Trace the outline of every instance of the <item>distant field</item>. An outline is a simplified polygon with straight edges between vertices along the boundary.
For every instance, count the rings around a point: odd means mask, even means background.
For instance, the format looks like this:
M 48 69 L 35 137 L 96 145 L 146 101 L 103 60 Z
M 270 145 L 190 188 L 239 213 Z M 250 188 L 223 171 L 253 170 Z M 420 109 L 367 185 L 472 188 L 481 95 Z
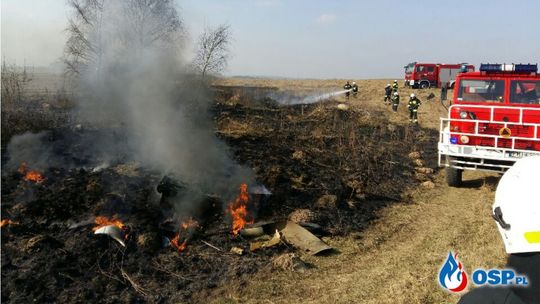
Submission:
M 29 82 L 26 90 L 28 94 L 32 95 L 47 94 L 53 94 L 60 90 L 71 92 L 73 87 L 73 82 L 70 78 L 58 73 L 44 72 L 37 72 L 33 73 L 30 71 L 29 73 L 31 81 Z

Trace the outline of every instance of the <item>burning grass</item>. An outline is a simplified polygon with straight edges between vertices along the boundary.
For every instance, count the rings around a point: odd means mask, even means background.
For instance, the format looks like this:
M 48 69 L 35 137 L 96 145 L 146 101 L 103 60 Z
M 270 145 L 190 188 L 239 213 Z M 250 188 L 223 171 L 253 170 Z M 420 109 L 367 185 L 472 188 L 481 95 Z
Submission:
M 0 227 L 2 227 L 10 225 L 18 225 L 19 223 L 15 221 L 13 221 L 9 219 L 2 219 L 0 222 Z
M 121 229 L 124 229 L 125 227 L 124 223 L 118 219 L 114 217 L 110 219 L 106 217 L 102 216 L 97 216 L 95 220 L 95 225 L 92 229 L 94 232 L 99 229 L 105 226 L 113 225 Z
M 179 230 L 176 234 L 170 241 L 171 245 L 180 253 L 181 253 L 186 249 L 189 238 L 193 233 L 194 230 L 199 227 L 199 222 L 190 217 L 186 220 L 181 222 Z M 183 241 L 179 241 L 182 239 L 183 237 Z
M 208 218 L 205 223 L 199 223 L 192 217 L 179 222 L 176 236 L 160 228 L 162 217 L 159 203 L 160 199 L 155 190 L 160 178 L 148 172 L 135 176 L 120 174 L 112 167 L 93 172 L 79 169 L 67 170 L 51 170 L 43 173 L 48 177 L 46 183 L 27 183 L 18 171 L 2 177 L 2 212 L 11 218 L 2 220 L 2 302 L 27 302 L 36 299 L 43 302 L 96 302 L 105 299 L 118 302 L 151 301 L 177 299 L 188 302 L 195 294 L 217 285 L 223 280 L 233 280 L 261 269 L 274 251 L 239 256 L 222 253 L 232 247 L 249 247 L 247 241 L 229 236 L 230 221 L 224 218 L 220 209 L 216 218 Z M 93 234 L 106 227 L 118 227 L 122 234 L 105 229 L 102 234 Z M 222 251 L 211 248 L 208 243 Z
M 24 175 L 24 179 L 28 181 L 39 183 L 43 182 L 45 178 L 41 172 L 33 170 L 29 170 L 26 163 L 24 162 L 23 162 L 17 171 L 22 174 Z
M 253 216 L 249 214 L 248 210 L 250 199 L 248 191 L 248 187 L 246 183 L 241 184 L 239 189 L 240 191 L 238 197 L 232 202 L 228 204 L 227 210 L 231 218 L 232 224 L 232 228 L 231 233 L 234 235 L 238 235 L 239 232 L 244 228 L 246 224 L 253 224 L 254 222 Z
M 207 298 L 223 295 L 214 293 L 214 287 L 226 283 L 240 286 L 257 272 L 271 265 L 271 258 L 281 254 L 292 254 L 296 249 L 280 245 L 249 252 L 249 243 L 237 233 L 246 225 L 253 222 L 255 214 L 258 220 L 281 220 L 297 209 L 309 209 L 313 211 L 309 218 L 328 235 L 341 235 L 364 230 L 375 217 L 378 209 L 401 199 L 407 189 L 418 182 L 413 161 L 406 156 L 409 152 L 432 146 L 434 135 L 425 130 L 391 126 L 378 112 L 337 110 L 334 102 L 323 105 L 280 107 L 269 105 L 253 107 L 219 104 L 214 107 L 219 136 L 231 146 L 236 159 L 254 169 L 258 179 L 274 194 L 266 201 L 257 201 L 246 185 L 239 186 L 237 198 L 223 206 L 214 206 L 204 218 L 188 217 L 174 223 L 173 232 L 160 226 L 163 217 L 159 194 L 155 190 L 162 176 L 141 168 L 128 174 L 113 167 L 96 170 L 52 168 L 39 173 L 42 178 L 29 183 L 26 179 L 29 169 L 25 166 L 22 172 L 10 172 L 2 176 L 2 212 L 20 224 L 4 226 L 2 233 L 2 301 L 25 302 L 34 300 L 45 302 L 92 302 L 105 300 L 113 302 L 166 301 L 202 302 Z M 106 235 L 95 235 L 91 232 L 107 225 L 113 225 L 124 230 L 128 223 L 130 228 L 123 247 Z M 243 249 L 243 256 L 228 253 L 232 247 Z M 61 141 L 69 136 L 54 137 Z

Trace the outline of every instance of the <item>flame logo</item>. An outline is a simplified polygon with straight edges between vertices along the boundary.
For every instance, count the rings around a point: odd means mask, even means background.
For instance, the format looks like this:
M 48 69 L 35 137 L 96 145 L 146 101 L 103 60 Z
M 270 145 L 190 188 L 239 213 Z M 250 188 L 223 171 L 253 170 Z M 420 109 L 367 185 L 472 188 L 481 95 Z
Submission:
M 457 258 L 457 252 L 453 256 L 451 251 L 449 254 L 444 264 L 441 268 L 439 272 L 439 282 L 441 286 L 448 290 L 452 292 L 460 292 L 464 290 L 467 286 L 468 282 L 468 278 L 466 273 L 463 269 L 461 262 Z

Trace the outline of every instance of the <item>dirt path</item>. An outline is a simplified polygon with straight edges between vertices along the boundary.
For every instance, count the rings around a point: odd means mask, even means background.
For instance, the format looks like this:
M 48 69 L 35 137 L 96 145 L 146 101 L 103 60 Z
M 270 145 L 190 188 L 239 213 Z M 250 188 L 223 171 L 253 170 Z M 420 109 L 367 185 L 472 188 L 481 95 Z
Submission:
M 450 295 L 438 287 L 437 273 L 449 250 L 457 251 L 466 270 L 472 270 L 478 267 L 494 267 L 504 265 L 505 253 L 495 225 L 489 215 L 498 176 L 468 171 L 464 176 L 467 181 L 463 188 L 449 188 L 444 181 L 444 173 L 442 169 L 436 176 L 434 190 L 422 187 L 412 190 L 411 200 L 382 209 L 378 220 L 362 233 L 341 238 L 329 238 L 325 240 L 340 252 L 334 255 L 322 257 L 300 256 L 313 267 L 305 273 L 279 272 L 261 272 L 246 286 L 226 286 L 218 292 L 227 296 L 214 302 L 218 303 L 243 302 L 251 303 L 454 303 L 460 296 Z M 447 112 L 439 105 L 437 90 L 416 92 L 424 102 L 419 114 L 421 125 L 437 130 L 439 117 Z M 352 102 L 354 106 L 375 109 L 386 109 L 379 93 L 386 80 L 367 80 L 360 82 L 361 93 L 358 100 Z M 411 90 L 403 90 L 400 108 L 397 114 L 387 110 L 392 122 L 406 124 L 408 119 L 405 105 Z M 433 101 L 426 100 L 427 95 L 433 91 L 437 96 Z

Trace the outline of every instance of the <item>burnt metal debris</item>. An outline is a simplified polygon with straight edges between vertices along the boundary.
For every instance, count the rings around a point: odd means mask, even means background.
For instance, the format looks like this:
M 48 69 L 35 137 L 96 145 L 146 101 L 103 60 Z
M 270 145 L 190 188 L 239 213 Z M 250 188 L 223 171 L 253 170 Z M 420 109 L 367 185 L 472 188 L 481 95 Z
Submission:
M 97 235 L 102 234 L 103 234 L 107 235 L 116 241 L 125 248 L 126 245 L 124 241 L 125 235 L 124 231 L 122 229 L 115 225 L 108 225 L 99 228 L 93 233 Z
M 308 230 L 296 223 L 289 221 L 280 221 L 278 222 L 274 222 L 258 223 L 251 227 L 245 228 L 239 233 L 247 237 L 258 237 L 265 234 L 274 236 L 269 241 L 257 242 L 252 243 L 251 248 L 252 251 L 262 248 L 277 245 L 281 239 L 295 247 L 313 255 L 332 250 L 334 249 Z
M 163 195 L 163 197 L 173 197 L 177 195 L 178 193 L 186 188 L 185 184 L 179 182 L 178 180 L 166 175 L 161 180 L 157 186 L 156 189 L 159 193 Z

